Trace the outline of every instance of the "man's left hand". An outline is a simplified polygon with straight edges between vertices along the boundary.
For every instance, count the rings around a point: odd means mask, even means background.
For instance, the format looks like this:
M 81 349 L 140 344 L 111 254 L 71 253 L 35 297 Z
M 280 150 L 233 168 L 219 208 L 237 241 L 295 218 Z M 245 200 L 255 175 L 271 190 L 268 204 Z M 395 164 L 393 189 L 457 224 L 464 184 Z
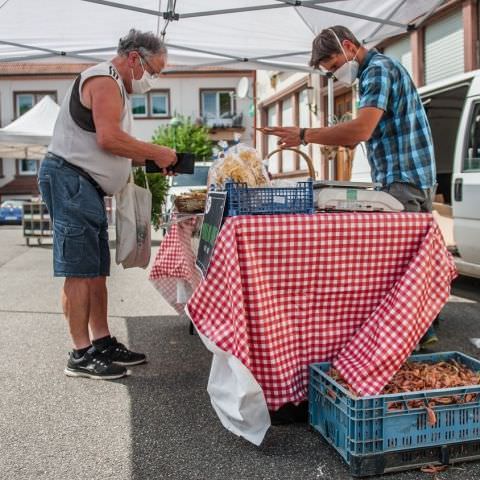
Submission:
M 269 135 L 275 135 L 281 138 L 277 142 L 280 148 L 287 148 L 299 146 L 301 144 L 300 135 L 300 127 L 266 127 L 258 129 L 264 134 Z

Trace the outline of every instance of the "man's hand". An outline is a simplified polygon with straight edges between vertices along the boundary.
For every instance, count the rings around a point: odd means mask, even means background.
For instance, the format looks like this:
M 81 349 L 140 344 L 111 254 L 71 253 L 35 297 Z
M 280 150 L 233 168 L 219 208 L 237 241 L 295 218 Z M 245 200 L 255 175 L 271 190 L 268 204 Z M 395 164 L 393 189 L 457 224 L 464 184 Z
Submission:
M 281 138 L 277 142 L 280 148 L 287 148 L 299 146 L 301 144 L 300 135 L 300 127 L 267 127 L 258 129 L 262 133 L 268 135 L 275 135 Z
M 177 155 L 175 150 L 168 147 L 163 146 L 155 145 L 155 151 L 156 155 L 152 159 L 159 168 L 162 168 L 162 173 L 165 175 L 174 175 L 174 173 L 167 170 L 167 167 L 172 166 L 177 162 Z
M 158 167 L 163 168 L 167 167 L 172 166 L 177 162 L 177 155 L 175 150 L 165 146 L 155 145 L 155 154 L 152 159 Z

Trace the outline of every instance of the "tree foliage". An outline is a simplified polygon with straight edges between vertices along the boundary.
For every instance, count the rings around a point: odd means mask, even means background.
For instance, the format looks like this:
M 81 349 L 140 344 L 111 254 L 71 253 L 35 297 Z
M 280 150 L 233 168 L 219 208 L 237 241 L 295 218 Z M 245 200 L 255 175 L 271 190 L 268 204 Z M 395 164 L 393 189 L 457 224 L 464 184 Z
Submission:
M 175 121 L 168 125 L 162 125 L 158 127 L 153 136 L 152 142 L 159 145 L 167 146 L 174 149 L 180 153 L 193 153 L 197 160 L 207 160 L 211 158 L 213 142 L 210 140 L 209 131 L 206 127 L 192 122 L 190 117 L 177 116 Z

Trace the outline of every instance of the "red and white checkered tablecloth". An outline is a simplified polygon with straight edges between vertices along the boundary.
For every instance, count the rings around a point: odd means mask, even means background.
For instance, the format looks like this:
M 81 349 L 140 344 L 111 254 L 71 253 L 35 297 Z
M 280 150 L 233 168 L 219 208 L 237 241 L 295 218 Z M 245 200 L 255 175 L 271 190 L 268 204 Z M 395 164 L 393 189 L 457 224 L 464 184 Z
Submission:
M 452 280 L 456 274 L 452 257 L 445 247 L 439 228 L 430 214 L 402 213 L 324 213 L 312 215 L 241 216 L 227 219 L 219 235 L 207 277 L 195 291 L 187 306 L 192 320 L 200 331 L 220 348 L 236 356 L 252 373 L 262 388 L 269 408 L 274 410 L 289 402 L 298 402 L 306 399 L 308 382 L 308 365 L 314 362 L 335 360 L 334 365 L 359 395 L 377 395 L 406 359 L 448 299 Z
M 161 244 L 150 272 L 149 279 L 158 291 L 173 308 L 179 313 L 183 313 L 186 302 L 179 301 L 178 290 L 179 282 L 183 282 L 182 288 L 187 288 L 192 292 L 197 287 L 201 280 L 201 276 L 195 265 L 196 253 L 192 245 L 192 239 L 194 231 L 198 229 L 201 222 L 201 217 L 193 217 L 173 224 Z

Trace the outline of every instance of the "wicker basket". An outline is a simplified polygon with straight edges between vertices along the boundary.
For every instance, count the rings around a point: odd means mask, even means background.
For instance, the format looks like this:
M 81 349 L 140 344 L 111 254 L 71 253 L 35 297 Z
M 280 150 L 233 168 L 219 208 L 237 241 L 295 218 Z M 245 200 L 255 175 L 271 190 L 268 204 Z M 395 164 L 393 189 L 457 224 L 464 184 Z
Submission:
M 278 148 L 268 154 L 267 153 L 266 159 L 268 159 L 274 155 L 283 151 L 288 150 L 292 151 L 300 155 L 306 162 L 308 167 L 309 175 L 312 179 L 312 180 L 316 180 L 316 176 L 314 167 L 313 162 L 309 156 L 304 152 L 298 149 L 294 148 Z
M 183 213 L 199 213 L 204 212 L 207 195 L 207 192 L 197 192 L 193 194 L 186 194 L 175 197 L 174 204 L 178 212 Z

